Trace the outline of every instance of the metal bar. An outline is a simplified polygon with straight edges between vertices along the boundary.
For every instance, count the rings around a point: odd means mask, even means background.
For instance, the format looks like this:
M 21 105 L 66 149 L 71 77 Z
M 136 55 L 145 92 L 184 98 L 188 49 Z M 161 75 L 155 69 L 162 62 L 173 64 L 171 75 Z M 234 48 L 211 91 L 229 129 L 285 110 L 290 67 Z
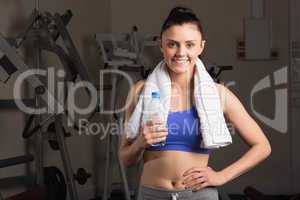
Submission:
M 118 164 L 119 168 L 122 181 L 124 192 L 125 190 L 125 199 L 127 200 L 131 200 L 130 190 L 129 189 L 126 173 L 125 168 L 121 160 L 118 152 L 118 147 L 117 150 L 114 148 L 113 147 L 113 152 L 118 161 Z
M 105 168 L 104 187 L 103 200 L 107 200 L 111 191 L 111 184 L 109 179 L 111 178 L 111 163 L 113 163 L 112 160 L 112 151 L 111 149 L 115 147 L 112 147 L 112 135 L 110 134 L 108 134 L 106 140 L 106 147 L 105 149 L 106 153 L 105 164 Z M 112 75 L 111 79 L 111 83 L 112 87 L 110 98 L 111 99 L 110 104 L 110 111 L 113 111 L 114 109 L 116 94 L 116 89 L 117 79 L 116 75 Z M 113 120 L 113 115 L 111 115 L 110 120 Z
M 6 55 L 13 65 L 17 68 L 19 72 L 23 72 L 32 69 L 28 67 L 18 55 L 16 49 L 9 44 L 4 38 L 2 34 L 0 32 L 0 48 L 2 52 Z M 51 105 L 57 105 L 57 110 L 54 108 L 48 107 L 49 112 L 54 113 L 61 112 L 64 110 L 62 105 L 58 102 L 56 100 L 54 95 L 47 90 L 46 86 L 45 88 L 45 93 L 40 97 L 44 100 L 43 101 Z M 32 87 L 35 88 L 44 85 L 42 81 L 40 80 L 38 76 L 34 75 L 29 79 L 27 80 Z M 54 103 L 49 103 L 51 102 L 56 102 Z
M 40 3 L 39 0 L 36 0 L 35 3 L 35 9 L 39 11 L 40 7 Z
M 117 85 L 117 75 L 115 74 L 111 76 L 111 82 L 112 88 L 110 98 L 110 111 L 112 112 L 115 110 L 116 95 Z M 110 148 L 109 146 L 110 158 L 108 161 L 109 162 L 112 164 L 114 160 L 114 158 L 117 159 L 117 157 L 114 157 L 113 150 L 115 147 L 113 142 L 113 138 L 114 139 L 112 134 L 108 133 L 109 142 Z M 112 176 L 112 167 L 111 167 L 107 177 L 109 178 L 108 181 L 108 186 L 109 198 L 112 190 L 112 188 L 111 190 L 112 182 L 111 178 Z M 113 113 L 111 114 L 110 118 L 110 121 L 112 121 L 114 120 Z M 114 65 L 113 69 L 117 69 L 116 65 L 115 67 Z
M 17 70 L 7 57 L 6 55 L 5 55 L 0 51 L 0 80 L 5 83 L 9 79 L 11 75 L 17 71 Z
M 104 183 L 104 188 L 103 195 L 102 199 L 105 200 L 109 199 L 108 198 L 109 188 L 109 178 L 111 178 L 110 175 L 110 167 L 111 169 L 110 162 L 110 158 L 111 160 L 110 155 L 111 157 L 110 153 L 111 139 L 110 135 L 106 138 L 105 155 L 105 166 Z
M 36 184 L 36 179 L 34 175 L 19 175 L 21 176 L 5 177 L 1 178 L 0 181 L 0 187 L 1 189 L 10 188 L 18 186 L 24 187 L 24 186 L 28 187 L 37 185 Z
M 26 105 L 30 107 L 31 107 L 35 104 L 34 103 L 32 99 L 23 99 L 19 100 L 7 99 L 4 99 L 0 100 L 0 109 L 2 108 L 9 109 L 18 108 L 15 102 L 17 101 L 21 101 Z
M 29 154 L 29 155 L 18 156 L 16 157 L 11 158 L 3 159 L 0 160 L 0 168 L 1 168 L 17 165 L 26 163 L 30 162 L 34 160 L 34 157 L 33 156 Z
M 65 141 L 64 131 L 61 123 L 62 119 L 62 114 L 56 116 L 55 123 L 55 131 L 60 151 L 64 169 L 66 177 L 66 183 L 68 187 L 69 191 L 70 199 L 73 200 L 79 200 L 78 196 L 72 167 L 71 162 L 68 151 Z
M 42 129 L 39 129 L 35 137 L 35 157 L 36 163 L 35 161 L 36 169 L 36 176 L 37 180 L 36 180 L 38 185 L 43 185 L 44 183 L 44 172 L 43 168 L 44 164 L 43 153 L 43 134 L 41 130 Z M 35 44 L 36 57 L 35 58 L 35 69 L 40 69 L 41 67 L 42 56 L 40 46 L 39 48 L 39 44 Z M 39 95 L 35 95 L 36 101 L 36 108 L 39 108 L 42 102 L 41 96 Z M 40 125 L 40 124 L 42 121 L 42 117 L 41 115 L 37 115 L 39 116 L 34 120 L 34 124 L 36 124 Z
M 143 169 L 143 162 L 140 162 L 138 165 L 137 180 L 137 188 L 135 190 L 135 200 L 139 200 L 140 198 L 140 179 Z
M 58 30 L 68 51 L 71 56 L 74 60 L 75 61 L 74 64 L 76 68 L 79 75 L 83 81 L 87 81 L 95 85 L 90 76 L 85 66 L 81 60 L 81 59 L 71 38 L 62 20 L 60 15 L 57 12 L 54 16 L 54 20 L 56 23 Z

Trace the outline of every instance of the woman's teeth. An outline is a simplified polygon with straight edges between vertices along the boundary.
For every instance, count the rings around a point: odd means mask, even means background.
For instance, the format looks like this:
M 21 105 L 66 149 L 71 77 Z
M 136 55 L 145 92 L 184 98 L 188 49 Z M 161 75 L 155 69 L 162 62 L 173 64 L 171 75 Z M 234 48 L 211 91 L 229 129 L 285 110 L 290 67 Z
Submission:
M 185 63 L 189 62 L 187 61 L 189 60 L 172 60 L 175 62 L 180 64 Z

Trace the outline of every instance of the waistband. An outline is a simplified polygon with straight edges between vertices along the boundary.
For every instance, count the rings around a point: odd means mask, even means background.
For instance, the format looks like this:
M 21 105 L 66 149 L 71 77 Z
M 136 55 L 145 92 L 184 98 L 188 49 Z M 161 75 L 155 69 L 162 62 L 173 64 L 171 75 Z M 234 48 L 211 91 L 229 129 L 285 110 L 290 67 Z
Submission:
M 169 198 L 175 196 L 178 198 L 189 199 L 193 193 L 191 189 L 177 189 L 173 190 L 169 189 L 159 188 L 148 186 L 143 186 L 142 184 L 141 189 L 141 194 L 144 195 L 148 195 L 156 199 L 167 198 Z
M 190 189 L 174 189 L 176 190 L 170 189 L 159 188 L 155 187 L 147 186 L 142 185 L 140 189 L 141 195 L 151 197 L 151 199 L 158 199 L 156 200 L 163 199 L 177 199 L 188 199 L 186 200 L 193 199 L 194 195 L 201 197 L 205 197 L 210 196 L 210 198 L 202 198 L 205 199 L 212 199 L 217 200 L 218 198 L 218 192 L 216 188 L 214 187 L 208 187 L 196 192 L 194 192 Z

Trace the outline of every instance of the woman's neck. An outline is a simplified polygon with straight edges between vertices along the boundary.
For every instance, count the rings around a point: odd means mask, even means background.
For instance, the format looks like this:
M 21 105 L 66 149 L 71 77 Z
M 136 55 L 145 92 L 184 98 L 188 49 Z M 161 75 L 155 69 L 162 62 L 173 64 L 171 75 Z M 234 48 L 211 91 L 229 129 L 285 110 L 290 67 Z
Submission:
M 173 86 L 177 88 L 179 87 L 182 90 L 189 90 L 193 85 L 194 76 L 194 72 L 195 68 L 194 69 L 185 73 L 178 74 L 173 72 L 170 70 L 168 70 L 172 85 Z

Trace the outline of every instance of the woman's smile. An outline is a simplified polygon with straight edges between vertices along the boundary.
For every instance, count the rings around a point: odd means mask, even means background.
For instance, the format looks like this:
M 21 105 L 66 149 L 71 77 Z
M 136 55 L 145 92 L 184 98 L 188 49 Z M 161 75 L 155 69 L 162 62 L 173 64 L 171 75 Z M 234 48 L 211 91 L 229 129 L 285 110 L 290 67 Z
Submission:
M 177 64 L 182 64 L 180 65 L 185 64 L 189 64 L 189 62 L 190 64 L 189 59 L 183 58 L 173 58 L 172 61 L 172 63 Z

